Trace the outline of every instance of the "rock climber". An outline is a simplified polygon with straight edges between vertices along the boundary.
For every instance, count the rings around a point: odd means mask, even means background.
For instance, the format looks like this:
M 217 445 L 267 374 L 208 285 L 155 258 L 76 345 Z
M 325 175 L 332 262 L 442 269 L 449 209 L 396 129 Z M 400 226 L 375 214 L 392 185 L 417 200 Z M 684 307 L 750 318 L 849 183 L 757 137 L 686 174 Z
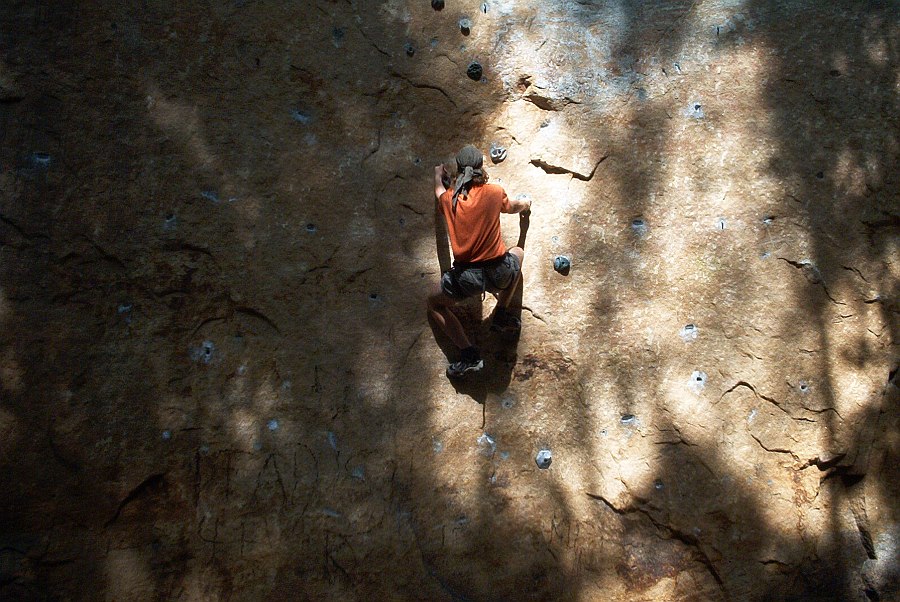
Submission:
M 448 378 L 459 378 L 479 371 L 485 366 L 478 349 L 470 340 L 459 320 L 450 309 L 452 305 L 467 298 L 489 292 L 498 296 L 490 330 L 506 334 L 517 334 L 522 326 L 520 320 L 507 311 L 516 289 L 522 282 L 521 269 L 525 251 L 518 246 L 507 249 L 502 239 L 499 218 L 500 213 L 522 213 L 525 218 L 530 214 L 531 200 L 510 200 L 501 185 L 488 183 L 488 175 L 483 166 L 483 154 L 475 146 L 467 145 L 456 156 L 457 175 L 454 187 L 448 190 L 449 176 L 444 165 L 435 166 L 434 191 L 440 211 L 446 222 L 454 258 L 453 268 L 444 273 L 427 299 L 428 315 L 460 350 L 460 359 L 447 367 Z

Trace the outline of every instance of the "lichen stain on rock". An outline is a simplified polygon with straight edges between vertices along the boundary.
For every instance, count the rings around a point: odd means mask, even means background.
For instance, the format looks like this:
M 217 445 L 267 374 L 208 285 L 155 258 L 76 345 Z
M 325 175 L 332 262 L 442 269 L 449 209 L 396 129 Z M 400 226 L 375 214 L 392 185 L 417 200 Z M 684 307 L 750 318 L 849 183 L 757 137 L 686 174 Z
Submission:
M 533 354 L 528 354 L 522 357 L 518 364 L 514 373 L 514 379 L 518 381 L 525 381 L 529 380 L 536 375 L 540 375 L 544 374 L 550 377 L 557 378 L 570 373 L 573 369 L 572 361 L 555 352 L 543 357 Z
M 674 577 L 688 567 L 689 563 L 684 553 L 677 549 L 672 541 L 659 540 L 650 545 L 643 543 L 625 546 L 623 556 L 616 566 L 616 573 L 625 580 L 629 589 L 639 592 L 644 591 L 654 586 L 661 580 Z

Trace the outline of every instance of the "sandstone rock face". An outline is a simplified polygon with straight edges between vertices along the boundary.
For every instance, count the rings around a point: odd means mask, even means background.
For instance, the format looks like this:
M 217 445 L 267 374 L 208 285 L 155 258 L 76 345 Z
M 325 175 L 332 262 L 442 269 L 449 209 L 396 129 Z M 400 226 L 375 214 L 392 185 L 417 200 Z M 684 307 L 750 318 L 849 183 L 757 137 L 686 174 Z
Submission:
M 0 598 L 12 600 L 898 600 L 900 436 L 897 387 L 900 277 L 900 3 L 796 0 L 448 1 L 440 12 L 425 0 L 262 2 L 9 2 L 0 5 L 0 456 Z M 508 148 L 506 161 L 487 167 L 493 180 L 534 200 L 530 222 L 503 215 L 504 237 L 513 245 L 526 227 L 521 337 L 514 343 L 493 337 L 486 321 L 496 301 L 469 301 L 458 310 L 487 360 L 484 372 L 464 383 L 448 382 L 443 370 L 455 353 L 427 324 L 423 301 L 451 259 L 432 199 L 432 169 L 467 143 Z M 568 276 L 553 271 L 553 258 L 571 257 Z M 480 82 L 465 73 L 474 60 L 484 67 Z M 539 451 L 550 451 L 550 466 L 539 468 Z

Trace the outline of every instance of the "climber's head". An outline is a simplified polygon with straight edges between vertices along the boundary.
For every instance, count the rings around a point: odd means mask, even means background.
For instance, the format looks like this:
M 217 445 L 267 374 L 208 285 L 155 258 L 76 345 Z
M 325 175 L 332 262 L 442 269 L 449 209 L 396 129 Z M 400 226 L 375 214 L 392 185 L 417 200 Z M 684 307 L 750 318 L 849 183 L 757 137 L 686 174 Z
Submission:
M 483 167 L 483 156 L 480 150 L 472 145 L 465 145 L 458 153 L 456 158 L 458 174 L 465 177 L 467 173 L 467 168 L 471 168 L 471 173 L 466 182 L 471 181 L 475 184 L 485 184 L 488 178 L 487 174 Z
M 456 157 L 458 175 L 454 189 L 453 202 L 454 209 L 455 209 L 458 195 L 468 192 L 472 185 L 478 185 L 485 184 L 488 180 L 488 176 L 483 167 L 483 156 L 480 150 L 472 145 L 465 145 L 458 153 Z

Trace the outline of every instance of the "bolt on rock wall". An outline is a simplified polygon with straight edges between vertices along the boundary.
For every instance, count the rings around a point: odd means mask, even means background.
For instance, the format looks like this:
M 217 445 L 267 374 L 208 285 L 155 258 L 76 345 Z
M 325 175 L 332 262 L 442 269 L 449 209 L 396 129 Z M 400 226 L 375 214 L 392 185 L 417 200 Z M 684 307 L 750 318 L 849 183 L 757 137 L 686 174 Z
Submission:
M 501 599 L 656 600 L 897 599 L 898 389 L 900 3 L 753 0 L 661 1 L 413 1 L 53 2 L 13 0 L 0 6 L 0 458 L 0 598 L 19 600 Z M 492 180 L 534 201 L 530 220 L 501 216 L 505 240 L 526 245 L 521 337 L 505 342 L 487 328 L 494 299 L 467 302 L 457 310 L 486 358 L 482 374 L 458 384 L 443 375 L 455 352 L 425 321 L 424 299 L 451 258 L 432 198 L 432 169 L 470 141 L 502 162 L 486 162 Z M 569 270 L 554 271 L 555 257 L 566 256 Z

